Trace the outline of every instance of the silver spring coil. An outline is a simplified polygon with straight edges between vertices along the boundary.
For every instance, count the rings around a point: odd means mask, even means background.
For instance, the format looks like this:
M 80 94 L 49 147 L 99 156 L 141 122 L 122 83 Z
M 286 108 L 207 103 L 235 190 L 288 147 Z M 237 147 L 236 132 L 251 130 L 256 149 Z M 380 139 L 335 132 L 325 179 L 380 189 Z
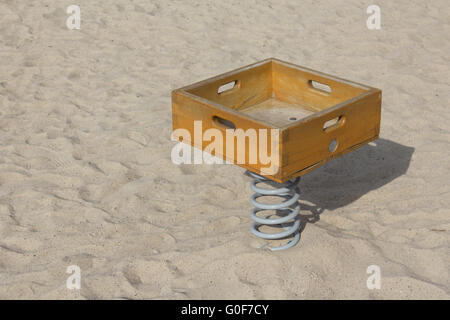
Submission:
M 251 196 L 250 200 L 254 207 L 251 212 L 251 217 L 254 222 L 249 229 L 254 235 L 263 239 L 274 240 L 286 238 L 293 235 L 293 238 L 286 244 L 274 247 L 268 247 L 272 251 L 285 250 L 297 244 L 300 238 L 299 225 L 300 227 L 299 212 L 300 212 L 299 195 L 296 188 L 301 178 L 296 178 L 284 183 L 278 183 L 249 171 L 247 172 L 255 179 L 250 183 L 251 189 L 256 193 Z M 285 201 L 275 204 L 267 204 L 259 202 L 255 199 L 265 196 L 270 196 L 283 197 Z M 259 211 L 276 210 L 277 214 L 289 212 L 280 218 L 263 218 L 256 216 Z M 284 228 L 284 231 L 272 234 L 262 232 L 257 229 L 263 225 L 278 226 Z M 277 188 L 273 189 L 266 189 L 258 187 L 257 183 L 270 182 L 276 184 Z

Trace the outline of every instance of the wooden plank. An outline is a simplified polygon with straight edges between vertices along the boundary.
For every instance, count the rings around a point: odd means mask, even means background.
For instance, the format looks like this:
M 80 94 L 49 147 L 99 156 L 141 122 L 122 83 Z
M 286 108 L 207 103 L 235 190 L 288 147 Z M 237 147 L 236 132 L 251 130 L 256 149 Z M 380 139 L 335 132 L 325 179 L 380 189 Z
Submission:
M 350 85 L 334 79 L 300 69 L 293 68 L 284 63 L 275 61 L 272 66 L 273 72 L 273 88 L 275 97 L 281 100 L 306 106 L 312 111 L 320 111 L 355 97 L 367 91 L 366 89 Z M 331 94 L 313 87 L 312 81 L 327 85 L 331 88 Z
M 293 127 L 287 128 L 283 133 L 283 142 L 284 148 L 282 174 L 284 176 L 292 176 L 295 172 L 299 172 L 303 169 L 321 161 L 324 163 L 344 153 L 355 146 L 365 141 L 368 141 L 379 135 L 381 112 L 381 91 L 377 90 L 372 90 L 361 97 L 355 99 L 350 102 L 345 102 L 321 114 L 316 114 L 308 120 Z M 323 130 L 323 126 L 326 121 L 337 117 L 342 117 L 346 120 L 342 125 L 330 131 Z M 334 138 L 338 143 L 337 148 L 334 152 L 330 152 L 329 145 Z
M 221 152 L 218 151 L 212 154 L 219 158 L 238 165 L 259 174 L 266 175 L 269 166 L 261 162 L 258 156 L 255 163 L 250 163 L 250 153 L 259 155 L 260 151 L 259 146 L 259 135 L 256 136 L 256 143 L 250 144 L 246 138 L 245 148 L 244 152 L 245 158 L 245 163 L 239 163 L 238 152 L 238 139 L 233 137 L 234 141 L 234 150 L 232 158 L 228 156 L 226 148 L 226 142 L 225 138 L 227 137 L 226 128 L 215 122 L 214 117 L 222 117 L 233 122 L 236 128 L 245 131 L 249 129 L 253 129 L 257 131 L 261 129 L 267 130 L 268 155 L 272 153 L 271 146 L 272 140 L 270 134 L 271 127 L 256 121 L 251 120 L 236 112 L 232 113 L 221 109 L 204 101 L 200 101 L 180 90 L 175 90 L 172 94 L 172 98 L 173 130 L 180 129 L 184 129 L 188 131 L 191 139 L 182 141 L 203 151 L 211 142 L 203 142 L 202 138 L 206 130 L 213 128 L 219 130 L 222 134 L 224 141 Z M 194 124 L 195 120 L 202 122 L 200 139 L 193 140 L 196 134 Z M 280 177 L 281 169 L 275 175 L 270 174 L 270 178 L 280 181 Z M 277 150 L 277 158 L 281 160 L 281 151 Z
M 203 85 L 184 90 L 192 94 L 236 110 L 255 104 L 259 103 L 269 98 L 272 92 L 272 83 L 271 79 L 272 75 L 272 64 L 269 60 L 268 62 L 258 66 L 228 75 L 210 79 L 210 81 L 203 83 Z M 231 82 L 236 82 L 233 89 L 218 94 L 218 91 L 221 86 Z

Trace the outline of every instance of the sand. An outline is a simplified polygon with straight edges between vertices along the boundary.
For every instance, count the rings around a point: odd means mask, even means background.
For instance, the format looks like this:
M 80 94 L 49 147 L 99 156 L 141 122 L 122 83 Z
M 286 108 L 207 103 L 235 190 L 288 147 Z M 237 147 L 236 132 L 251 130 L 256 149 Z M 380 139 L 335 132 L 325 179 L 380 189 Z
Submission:
M 449 9 L 447 1 L 377 1 L 382 13 L 381 31 L 366 29 L 368 1 L 127 1 L 76 1 L 81 8 L 81 30 L 68 30 L 66 9 L 72 1 L 49 1 L 12 0 L 0 2 L 0 282 L 0 299 L 47 299 L 152 298 L 175 299 L 233 298 L 280 299 L 450 299 L 450 222 L 450 127 Z M 231 165 L 174 165 L 171 160 L 171 90 L 270 57 L 274 57 L 384 90 L 380 140 L 337 159 L 305 176 L 301 182 L 302 224 L 301 242 L 293 249 L 277 253 L 258 248 L 263 242 L 250 233 L 250 180 L 239 167 Z M 81 290 L 66 288 L 67 267 L 74 264 L 81 268 Z M 373 264 L 381 269 L 381 289 L 368 290 L 366 269 Z

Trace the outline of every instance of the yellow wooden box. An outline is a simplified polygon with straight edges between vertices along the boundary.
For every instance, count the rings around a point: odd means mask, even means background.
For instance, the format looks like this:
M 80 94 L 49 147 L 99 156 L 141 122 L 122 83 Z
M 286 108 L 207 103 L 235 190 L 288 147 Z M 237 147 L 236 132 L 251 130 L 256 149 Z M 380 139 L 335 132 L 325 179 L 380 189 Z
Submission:
M 247 154 L 244 163 L 238 163 L 236 151 L 233 158 L 227 157 L 226 149 L 214 151 L 214 155 L 278 182 L 283 182 L 302 175 L 320 166 L 333 158 L 356 149 L 378 137 L 380 128 L 381 104 L 381 90 L 325 74 L 276 59 L 271 58 L 173 91 L 172 100 L 173 129 L 186 129 L 194 137 L 194 121 L 202 120 L 202 132 L 210 128 L 215 128 L 221 131 L 226 138 L 226 129 L 279 129 L 279 147 L 273 150 L 279 155 L 279 169 L 275 172 L 264 171 L 268 165 L 259 161 L 252 163 Z M 192 139 L 182 141 L 205 150 L 206 143 L 200 145 Z M 245 152 L 253 150 L 247 140 Z M 268 139 L 270 151 L 270 134 Z M 259 144 L 255 147 L 259 152 Z

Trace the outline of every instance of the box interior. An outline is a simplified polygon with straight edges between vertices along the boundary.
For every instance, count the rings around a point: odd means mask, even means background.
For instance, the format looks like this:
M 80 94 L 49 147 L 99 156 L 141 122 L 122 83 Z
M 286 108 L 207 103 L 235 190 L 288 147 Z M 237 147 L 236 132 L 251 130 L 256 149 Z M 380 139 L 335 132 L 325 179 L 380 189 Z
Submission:
M 371 89 L 366 87 L 309 70 L 276 60 L 270 60 L 263 63 L 249 66 L 199 83 L 184 89 L 192 94 L 245 114 L 252 118 L 266 123 L 278 128 L 287 127 L 299 120 L 362 94 Z

